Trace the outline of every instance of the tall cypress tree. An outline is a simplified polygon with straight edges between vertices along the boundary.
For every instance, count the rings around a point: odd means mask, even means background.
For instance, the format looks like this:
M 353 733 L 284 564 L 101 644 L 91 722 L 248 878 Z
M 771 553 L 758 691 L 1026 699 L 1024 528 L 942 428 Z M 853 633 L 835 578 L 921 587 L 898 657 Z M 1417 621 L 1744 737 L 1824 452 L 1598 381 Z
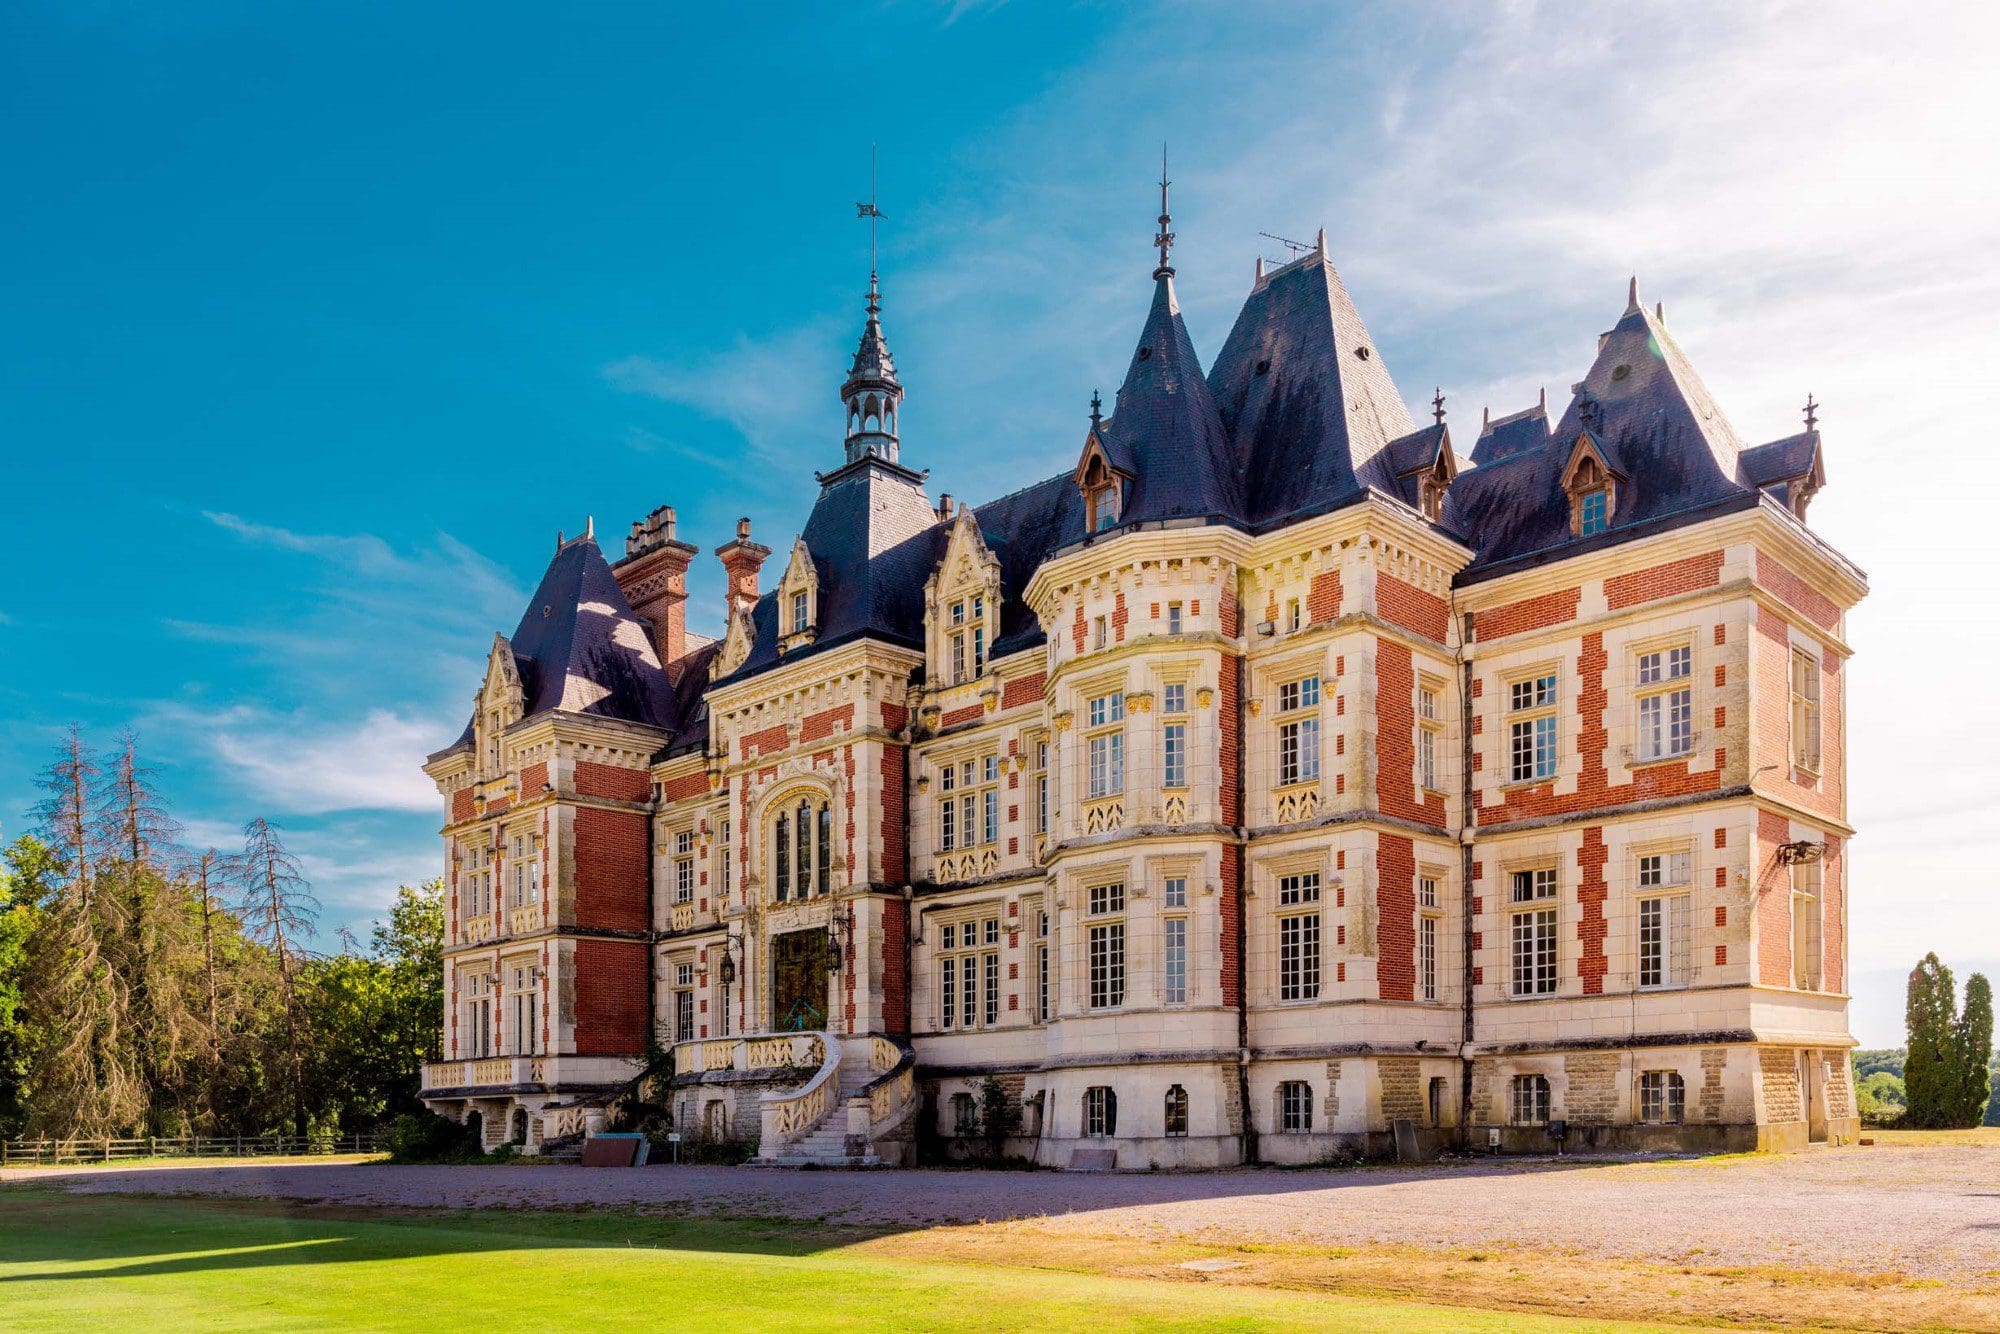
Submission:
M 1934 952 L 1926 955 L 1909 975 L 1906 1008 L 1908 1043 L 1904 1080 L 1909 1104 L 1904 1123 L 1917 1128 L 1936 1128 L 1951 1124 L 1959 1089 L 1957 1048 L 1958 1042 L 1954 979 Z
M 1984 974 L 1974 973 L 1968 979 L 1965 990 L 1965 1002 L 1956 1027 L 1954 1046 L 1957 1094 L 1954 1100 L 1954 1125 L 1968 1128 L 1979 1125 L 1984 1115 L 1990 1089 L 1989 1062 L 1992 1044 L 1993 1015 L 1991 986 Z

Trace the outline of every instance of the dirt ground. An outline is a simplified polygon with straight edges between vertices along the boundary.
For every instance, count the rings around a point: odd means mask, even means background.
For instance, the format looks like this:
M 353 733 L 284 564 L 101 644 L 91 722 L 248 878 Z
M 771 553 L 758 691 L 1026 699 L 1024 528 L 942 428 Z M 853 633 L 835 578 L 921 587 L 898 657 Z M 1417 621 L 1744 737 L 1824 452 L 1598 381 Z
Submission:
M 310 1204 L 399 1208 L 624 1209 L 679 1215 L 745 1215 L 800 1220 L 826 1227 L 828 1243 L 1072 1269 L 1418 1297 L 1477 1306 L 1639 1318 L 1883 1328 L 2000 1328 L 2000 1144 L 1979 1140 L 1895 1142 L 1803 1153 L 1642 1162 L 1515 1160 L 1336 1170 L 1249 1170 L 1193 1175 L 1096 1175 L 958 1170 L 857 1173 L 735 1168 L 588 1169 L 553 1166 L 398 1167 L 375 1164 L 236 1164 L 0 1171 L 0 1181 L 34 1180 L 72 1190 L 274 1198 Z

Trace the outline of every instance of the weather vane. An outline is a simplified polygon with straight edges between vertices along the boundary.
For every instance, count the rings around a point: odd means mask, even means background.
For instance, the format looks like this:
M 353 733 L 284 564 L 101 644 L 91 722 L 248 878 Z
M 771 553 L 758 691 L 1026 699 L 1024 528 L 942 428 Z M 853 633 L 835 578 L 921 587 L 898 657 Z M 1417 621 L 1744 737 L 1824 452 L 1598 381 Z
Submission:
M 869 201 L 856 201 L 857 216 L 870 221 L 870 263 L 872 288 L 877 267 L 877 222 L 887 218 L 877 205 L 876 146 L 871 143 L 871 188 Z
M 1170 262 L 1169 253 L 1175 237 L 1170 229 L 1171 219 L 1168 199 L 1170 182 L 1168 178 L 1167 159 L 1167 147 L 1163 142 L 1162 153 L 1162 172 L 1160 181 L 1162 213 L 1159 217 L 1159 228 L 1154 244 L 1159 248 L 1159 264 L 1154 276 L 1172 275 L 1173 271 Z

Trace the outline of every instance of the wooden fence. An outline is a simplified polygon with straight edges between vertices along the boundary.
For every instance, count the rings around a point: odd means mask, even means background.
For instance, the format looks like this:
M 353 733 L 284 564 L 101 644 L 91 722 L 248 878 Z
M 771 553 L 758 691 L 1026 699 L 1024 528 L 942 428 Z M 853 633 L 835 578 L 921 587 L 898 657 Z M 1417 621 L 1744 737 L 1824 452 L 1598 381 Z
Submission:
M 335 1138 L 259 1136 L 219 1137 L 150 1137 L 125 1139 L 0 1141 L 0 1166 L 39 1164 L 106 1163 L 161 1157 L 215 1157 L 298 1156 L 371 1153 L 377 1148 L 374 1135 L 352 1134 Z

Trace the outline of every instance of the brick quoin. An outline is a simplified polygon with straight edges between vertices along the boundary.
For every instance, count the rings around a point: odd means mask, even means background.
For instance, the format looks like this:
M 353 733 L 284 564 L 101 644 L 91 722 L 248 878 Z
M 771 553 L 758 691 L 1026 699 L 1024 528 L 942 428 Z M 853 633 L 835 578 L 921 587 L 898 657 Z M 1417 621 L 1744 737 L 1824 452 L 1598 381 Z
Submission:
M 1449 608 L 1445 599 L 1387 573 L 1377 570 L 1376 579 L 1377 614 L 1385 621 L 1439 643 L 1446 639 L 1449 621 Z
M 1110 618 L 1115 642 L 1123 642 L 1129 618 L 1125 596 L 1121 590 L 1114 593 L 1114 609 Z
M 1377 967 L 1379 997 L 1386 1000 L 1413 1000 L 1415 983 L 1414 894 L 1415 866 L 1412 839 L 1383 833 L 1378 836 L 1377 863 L 1379 874 L 1379 949 Z
M 944 727 L 952 727 L 963 723 L 976 721 L 983 715 L 983 708 L 979 703 L 943 712 L 940 725 Z
M 632 802 L 647 802 L 651 795 L 651 784 L 647 771 L 581 761 L 575 765 L 574 783 L 577 793 L 584 796 Z
M 908 962 L 908 904 L 899 897 L 883 900 L 883 956 L 881 963 L 883 1022 L 887 1031 L 906 1035 L 911 1027 L 907 968 Z
M 1241 799 L 1237 790 L 1241 761 L 1241 732 L 1240 689 L 1235 664 L 1225 661 L 1218 682 L 1220 695 L 1218 753 L 1219 790 L 1218 799 L 1223 823 L 1233 826 L 1241 822 Z
M 1755 580 L 1822 628 L 1831 630 L 1838 625 L 1840 617 L 1839 607 L 1781 562 L 1759 550 L 1757 554 Z
M 602 1056 L 628 1054 L 645 1047 L 647 1020 L 645 1009 L 649 965 L 648 948 L 643 941 L 581 939 L 576 942 L 572 962 L 575 1003 L 575 1046 L 578 1055 Z
M 852 730 L 854 717 L 854 706 L 849 703 L 808 715 L 803 722 L 801 730 L 801 741 L 807 743 L 827 739 L 837 730 Z
M 1221 591 L 1220 598 L 1219 620 L 1221 633 L 1226 637 L 1234 637 L 1240 634 L 1241 613 L 1238 599 L 1233 589 L 1225 586 Z M 1195 611 L 1198 615 L 1198 603 Z
M 1086 618 L 1081 599 L 1079 599 L 1071 629 L 1075 654 L 1083 653 L 1086 637 Z
M 608 929 L 642 931 L 648 929 L 649 816 L 644 812 L 608 810 L 581 806 L 574 813 L 575 920 L 582 926 Z
M 1608 610 L 1618 610 L 1642 603 L 1719 585 L 1724 553 L 1718 550 L 1607 578 L 1604 585 Z
M 1343 591 L 1341 577 L 1338 571 L 1328 571 L 1314 575 L 1311 581 L 1308 599 L 1308 611 L 1310 620 L 1315 623 L 1329 622 L 1338 618 L 1343 598 Z
M 907 752 L 902 745 L 885 745 L 882 750 L 881 765 L 882 793 L 881 810 L 884 878 L 891 884 L 904 883 L 908 877 L 906 845 L 907 816 L 905 791 Z
M 1001 708 L 1009 709 L 1022 705 L 1039 702 L 1044 698 L 1046 690 L 1046 673 L 1037 673 L 1007 681 L 1003 687 Z
M 1224 1004 L 1231 1007 L 1239 1003 L 1242 983 L 1242 961 L 1238 949 L 1238 924 L 1241 905 L 1242 866 L 1240 846 L 1225 845 L 1220 851 L 1222 884 L 1220 895 L 1221 939 L 1220 943 L 1221 971 L 1220 981 Z
M 1604 869 L 1610 857 L 1600 826 L 1590 826 L 1583 829 L 1581 845 L 1575 855 L 1579 869 L 1578 896 L 1580 910 L 1577 933 L 1581 946 L 1578 970 L 1586 995 L 1602 995 L 1604 979 L 1608 971 L 1605 943 L 1608 932 L 1605 910 L 1608 892 Z
M 1495 639 L 1563 623 L 1576 618 L 1581 596 L 1581 588 L 1572 588 L 1522 600 L 1474 613 L 1475 637 L 1481 640 Z
M 1377 635 L 1375 657 L 1378 686 L 1376 696 L 1378 726 L 1376 742 L 1380 763 L 1377 779 L 1377 802 L 1382 812 L 1443 828 L 1446 822 L 1445 802 L 1440 794 L 1426 792 L 1420 800 L 1416 797 L 1414 732 L 1416 724 L 1413 700 L 1415 681 L 1412 653 L 1407 646 Z

